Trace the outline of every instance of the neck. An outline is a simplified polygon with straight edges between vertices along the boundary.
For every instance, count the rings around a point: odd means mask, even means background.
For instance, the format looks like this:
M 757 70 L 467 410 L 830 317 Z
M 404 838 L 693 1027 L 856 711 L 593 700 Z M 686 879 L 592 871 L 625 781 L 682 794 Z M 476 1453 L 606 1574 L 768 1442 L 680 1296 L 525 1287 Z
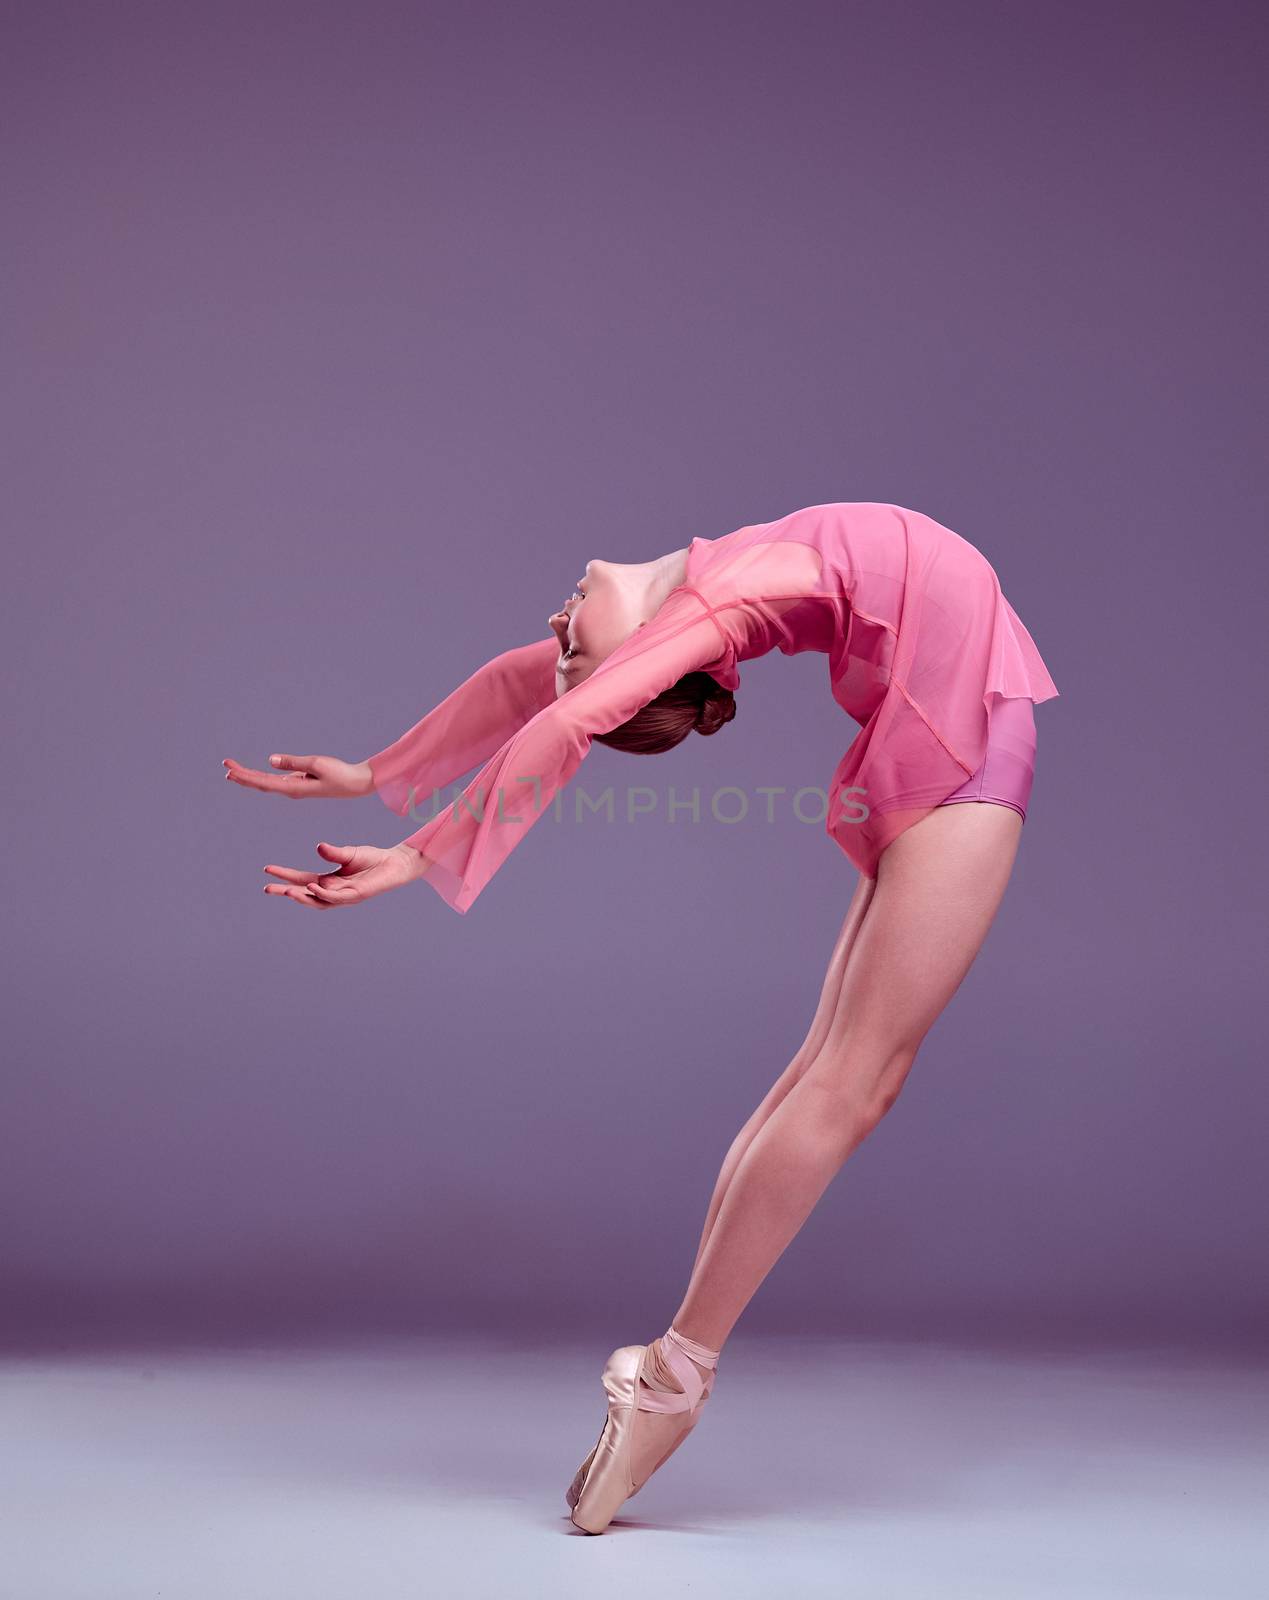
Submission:
M 687 546 L 659 558 L 647 564 L 648 584 L 643 608 L 645 620 L 650 620 L 670 592 L 686 580 L 687 560 Z

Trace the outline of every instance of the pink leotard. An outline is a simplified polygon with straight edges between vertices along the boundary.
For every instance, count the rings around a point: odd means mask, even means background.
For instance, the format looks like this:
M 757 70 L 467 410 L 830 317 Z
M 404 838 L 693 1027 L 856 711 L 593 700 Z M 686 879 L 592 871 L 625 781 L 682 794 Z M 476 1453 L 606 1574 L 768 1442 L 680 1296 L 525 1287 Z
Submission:
M 1059 694 L 1033 639 L 1005 597 L 991 563 L 966 539 L 920 512 L 885 503 L 843 502 L 812 506 L 711 539 L 690 539 L 684 578 L 657 611 L 584 679 L 556 697 L 557 642 L 554 635 L 509 649 L 482 666 L 399 739 L 369 759 L 377 792 L 393 812 L 417 818 L 444 787 L 483 762 L 459 798 L 430 816 L 407 840 L 426 860 L 425 878 L 454 910 L 465 912 L 578 768 L 595 735 L 615 729 L 688 672 L 700 670 L 735 691 L 742 662 L 777 648 L 787 655 L 810 650 L 827 656 L 830 694 L 860 727 L 831 777 L 825 832 L 864 875 L 875 878 L 880 855 L 893 839 L 941 804 L 983 799 L 1011 805 L 1025 816 L 1036 747 L 1031 707 Z
M 1024 696 L 1007 699 L 996 698 L 991 707 L 986 755 L 977 772 L 939 804 L 943 805 L 967 801 L 992 802 L 1011 807 L 1025 819 L 1034 776 L 1036 748 L 1036 734 L 1032 700 Z

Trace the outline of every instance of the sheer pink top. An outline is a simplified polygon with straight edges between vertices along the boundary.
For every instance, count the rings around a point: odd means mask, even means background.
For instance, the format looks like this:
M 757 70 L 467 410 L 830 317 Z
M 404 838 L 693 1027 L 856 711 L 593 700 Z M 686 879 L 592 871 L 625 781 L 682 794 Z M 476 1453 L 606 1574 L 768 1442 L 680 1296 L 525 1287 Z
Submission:
M 580 682 L 556 699 L 554 674 L 560 650 L 554 634 L 505 651 L 479 669 L 395 742 L 369 759 L 377 793 L 397 815 L 427 815 L 441 788 L 482 764 L 461 795 L 434 814 L 407 840 L 428 862 L 425 878 L 451 907 L 464 914 L 560 789 L 574 776 L 595 735 L 613 730 L 690 670 L 705 671 L 730 690 L 739 688 L 738 663 L 777 648 L 787 655 L 812 650 L 827 655 L 831 695 L 861 727 L 831 777 L 826 832 L 864 875 L 874 877 L 884 847 L 963 784 L 984 760 L 991 695 L 1046 701 L 1059 693 L 1028 631 L 1003 594 L 993 566 L 969 541 L 916 510 L 867 502 L 819 504 L 712 539 L 695 536 L 688 547 L 686 576 L 651 619 Z

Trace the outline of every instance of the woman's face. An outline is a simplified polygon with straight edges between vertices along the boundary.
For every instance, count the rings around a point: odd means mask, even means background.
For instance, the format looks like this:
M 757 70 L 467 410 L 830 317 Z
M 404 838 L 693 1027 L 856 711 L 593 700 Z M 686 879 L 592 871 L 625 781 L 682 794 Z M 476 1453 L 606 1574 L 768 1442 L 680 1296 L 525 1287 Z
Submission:
M 595 560 L 589 563 L 572 596 L 548 621 L 560 644 L 561 653 L 556 670 L 556 698 L 585 678 L 642 624 L 637 607 L 638 584 L 629 565 Z

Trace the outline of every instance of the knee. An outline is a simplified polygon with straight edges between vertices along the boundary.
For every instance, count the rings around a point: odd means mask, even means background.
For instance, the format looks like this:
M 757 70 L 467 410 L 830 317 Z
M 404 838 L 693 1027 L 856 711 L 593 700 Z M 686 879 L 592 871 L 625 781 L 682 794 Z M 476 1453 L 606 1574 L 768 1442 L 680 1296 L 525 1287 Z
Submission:
M 867 1131 L 876 1126 L 895 1104 L 917 1053 L 919 1045 L 904 1045 L 893 1050 L 880 1060 L 862 1061 L 858 1054 L 822 1053 L 804 1072 L 801 1083 L 822 1102 L 820 1114 L 825 1123 L 851 1135 L 856 1134 L 860 1127 Z

